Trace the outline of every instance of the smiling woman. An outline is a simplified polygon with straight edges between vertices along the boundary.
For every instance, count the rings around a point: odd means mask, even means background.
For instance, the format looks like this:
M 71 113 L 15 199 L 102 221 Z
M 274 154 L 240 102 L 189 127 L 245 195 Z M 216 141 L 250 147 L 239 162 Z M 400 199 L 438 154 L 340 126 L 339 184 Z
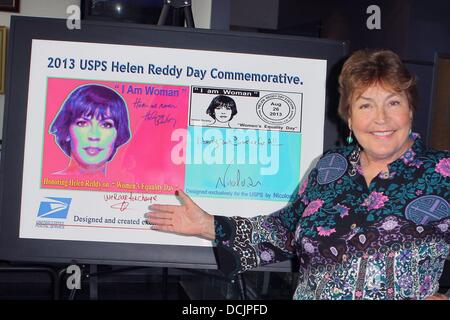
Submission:
M 349 146 L 327 151 L 321 158 L 300 187 L 294 201 L 284 208 L 269 215 L 248 217 L 212 215 L 206 212 L 181 190 L 177 191 L 182 202 L 180 206 L 156 204 L 151 206 L 147 218 L 153 229 L 200 237 L 214 241 L 219 268 L 231 278 L 236 274 L 260 266 L 288 259 L 295 256 L 299 258 L 299 281 L 293 299 L 447 299 L 437 293 L 445 261 L 450 251 L 450 153 L 426 148 L 418 135 L 411 132 L 411 123 L 415 105 L 415 79 L 406 69 L 398 56 L 390 50 L 369 51 L 363 50 L 354 53 L 345 63 L 339 80 L 341 97 L 339 112 L 357 138 L 348 140 Z
M 379 172 L 388 172 L 387 165 L 400 157 L 413 143 L 411 132 L 412 120 L 417 98 L 416 85 L 416 80 L 403 65 L 397 54 L 387 50 L 381 50 L 376 52 L 360 51 L 347 60 L 340 76 L 340 91 L 341 95 L 339 109 L 339 113 L 344 121 L 347 121 L 350 132 L 350 138 L 353 132 L 360 147 L 359 155 L 364 176 L 368 185 Z
M 107 164 L 113 157 L 119 147 L 127 142 L 130 138 L 129 120 L 127 108 L 123 99 L 117 92 L 105 86 L 89 84 L 79 87 L 73 91 L 65 101 L 50 127 L 50 133 L 55 135 L 55 141 L 61 149 L 70 159 L 68 166 L 54 174 L 105 174 Z

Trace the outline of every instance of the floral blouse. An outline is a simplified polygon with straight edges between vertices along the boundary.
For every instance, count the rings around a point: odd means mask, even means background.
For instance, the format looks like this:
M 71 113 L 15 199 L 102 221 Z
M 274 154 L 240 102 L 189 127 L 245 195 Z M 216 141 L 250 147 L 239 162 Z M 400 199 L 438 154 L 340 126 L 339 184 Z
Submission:
M 293 299 L 422 299 L 437 292 L 444 264 L 450 250 L 450 151 L 426 150 L 418 135 L 414 135 L 414 144 L 398 159 L 388 166 L 389 171 L 374 178 L 368 187 L 362 174 L 359 159 L 360 147 L 352 146 L 330 151 L 324 154 L 301 187 L 295 200 L 286 207 L 272 214 L 250 218 L 215 216 L 216 243 L 219 268 L 229 276 L 255 267 L 285 260 L 297 255 L 299 262 L 299 280 Z

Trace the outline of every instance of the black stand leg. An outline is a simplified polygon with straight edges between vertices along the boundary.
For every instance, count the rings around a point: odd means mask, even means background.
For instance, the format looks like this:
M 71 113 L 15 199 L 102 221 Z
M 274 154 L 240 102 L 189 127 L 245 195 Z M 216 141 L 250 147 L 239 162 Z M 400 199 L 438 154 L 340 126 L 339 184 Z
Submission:
M 241 300 L 245 300 L 247 299 L 246 292 L 246 285 L 244 275 L 241 273 L 237 275 L 237 282 L 241 299 Z
M 62 282 L 66 274 L 67 268 L 62 268 L 57 274 L 57 281 L 56 285 L 58 289 L 58 299 L 56 299 L 57 301 L 60 297 L 59 289 L 60 291 L 62 284 Z
M 269 286 L 270 280 L 270 272 L 264 272 L 263 278 L 263 282 L 262 295 L 266 296 L 268 293 Z
M 185 8 L 184 6 L 184 11 L 186 22 L 187 27 L 191 28 L 195 28 L 194 20 L 192 12 L 191 6 L 186 6 Z
M 163 267 L 162 270 L 162 298 L 163 300 L 167 300 L 167 296 L 168 282 L 168 269 L 167 267 Z
M 164 25 L 165 21 L 166 22 L 170 9 L 170 5 L 166 2 L 165 2 L 162 9 L 157 25 L 160 26 Z
M 90 265 L 89 278 L 89 289 L 90 295 L 89 293 L 90 299 L 91 300 L 98 300 L 98 277 L 96 276 L 91 276 L 94 275 L 97 273 L 97 265 Z

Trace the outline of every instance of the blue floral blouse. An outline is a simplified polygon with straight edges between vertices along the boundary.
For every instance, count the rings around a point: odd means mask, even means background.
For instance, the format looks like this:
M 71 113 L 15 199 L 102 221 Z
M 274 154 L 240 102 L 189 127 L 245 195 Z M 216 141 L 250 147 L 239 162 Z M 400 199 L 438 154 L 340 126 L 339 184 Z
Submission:
M 439 280 L 450 249 L 450 152 L 427 150 L 418 136 L 414 135 L 414 144 L 398 159 L 388 166 L 389 172 L 378 174 L 368 187 L 362 174 L 359 159 L 359 147 L 352 146 L 330 151 L 324 154 L 301 187 L 295 200 L 286 207 L 270 215 L 248 218 L 215 216 L 216 243 L 219 268 L 226 274 L 231 275 L 256 267 L 292 258 L 296 254 L 300 262 L 298 284 L 293 299 L 422 299 L 437 292 Z

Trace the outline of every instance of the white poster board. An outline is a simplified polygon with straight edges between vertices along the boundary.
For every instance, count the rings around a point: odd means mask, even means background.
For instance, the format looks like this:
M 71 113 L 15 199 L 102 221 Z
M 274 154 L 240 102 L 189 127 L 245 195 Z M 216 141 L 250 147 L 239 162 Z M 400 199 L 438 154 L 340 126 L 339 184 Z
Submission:
M 198 246 L 211 246 L 210 241 L 152 231 L 143 217 L 151 203 L 179 204 L 172 192 L 176 186 L 182 188 L 204 209 L 212 214 L 250 216 L 270 213 L 285 206 L 312 162 L 323 150 L 325 104 L 326 60 L 322 60 L 212 51 L 42 40 L 32 40 L 20 217 L 20 238 Z M 103 135 L 84 137 L 91 145 L 79 149 L 73 140 L 82 138 L 71 133 L 71 155 L 66 155 L 57 141 L 57 134 L 51 132 L 56 118 L 63 110 L 64 103 L 81 88 L 95 85 L 107 88 L 121 96 L 127 108 L 130 139 L 115 149 L 112 159 L 103 161 L 102 172 L 71 171 L 70 165 L 82 158 L 99 158 L 109 147 L 101 146 Z M 108 120 L 108 112 L 102 115 L 92 105 L 79 122 L 72 123 L 68 131 L 88 127 L 95 131 L 105 129 L 104 120 Z M 113 123 L 108 130 L 118 130 Z M 225 102 L 219 100 L 224 96 L 230 98 Z M 217 98 L 219 106 L 214 106 L 213 100 Z

